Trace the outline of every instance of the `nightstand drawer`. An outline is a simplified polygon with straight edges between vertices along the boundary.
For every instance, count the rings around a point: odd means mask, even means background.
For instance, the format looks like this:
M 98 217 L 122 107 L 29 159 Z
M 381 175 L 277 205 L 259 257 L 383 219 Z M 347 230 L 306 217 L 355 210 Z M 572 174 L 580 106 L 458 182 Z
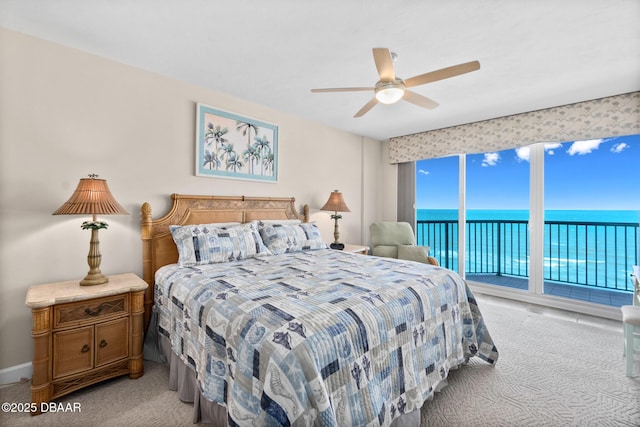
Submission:
M 116 361 L 125 358 L 129 357 L 128 338 L 128 329 L 129 323 L 127 317 L 99 324 L 95 326 L 96 334 L 95 346 L 96 350 L 96 367 Z
M 61 328 L 86 323 L 92 323 L 114 317 L 120 317 L 128 314 L 129 310 L 129 294 L 122 294 L 120 295 L 106 297 L 89 301 L 83 301 L 58 305 L 54 306 L 54 323 L 53 328 Z
M 68 331 L 57 332 L 53 334 L 53 378 L 56 378 L 89 370 L 93 368 L 94 348 L 94 326 L 89 326 Z

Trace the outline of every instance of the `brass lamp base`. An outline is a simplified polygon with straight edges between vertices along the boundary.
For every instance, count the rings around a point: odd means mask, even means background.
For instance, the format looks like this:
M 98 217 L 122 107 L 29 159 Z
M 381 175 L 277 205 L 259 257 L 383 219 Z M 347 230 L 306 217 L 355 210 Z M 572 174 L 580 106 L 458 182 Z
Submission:
M 83 280 L 80 281 L 80 285 L 84 286 L 93 285 L 100 285 L 108 282 L 108 277 L 103 274 L 100 269 L 101 257 L 99 246 L 98 229 L 92 229 L 90 244 L 90 250 L 87 259 L 90 268 L 88 273 Z
M 82 280 L 78 283 L 82 286 L 100 285 L 101 284 L 107 283 L 109 281 L 108 277 L 101 273 L 97 274 L 87 274 L 87 276 Z
M 343 250 L 344 248 L 344 244 L 340 243 L 339 240 L 339 234 L 338 221 L 342 216 L 337 213 L 337 210 L 334 215 L 331 215 L 331 218 L 335 220 L 334 227 L 334 242 L 330 244 L 330 248 L 332 249 Z

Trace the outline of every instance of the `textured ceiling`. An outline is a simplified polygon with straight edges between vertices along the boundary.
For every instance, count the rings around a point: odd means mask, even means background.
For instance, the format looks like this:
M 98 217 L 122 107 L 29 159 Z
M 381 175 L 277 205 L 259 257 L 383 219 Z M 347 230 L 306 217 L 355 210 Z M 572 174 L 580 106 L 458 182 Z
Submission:
M 471 0 L 433 1 L 327 0 L 323 1 L 279 0 L 181 0 L 91 1 L 83 0 L 0 0 L 0 26 L 15 30 L 187 82 L 212 89 L 353 133 L 381 139 L 640 90 L 640 0 L 547 0 L 525 1 Z M 429 111 L 406 102 L 377 106 L 362 118 L 352 117 L 374 94 L 365 92 L 311 94 L 311 88 L 355 86 L 373 86 L 378 79 L 371 48 L 386 47 L 397 53 L 396 74 L 403 78 L 477 59 L 481 65 L 480 71 L 413 88 L 417 92 L 437 101 L 441 106 Z

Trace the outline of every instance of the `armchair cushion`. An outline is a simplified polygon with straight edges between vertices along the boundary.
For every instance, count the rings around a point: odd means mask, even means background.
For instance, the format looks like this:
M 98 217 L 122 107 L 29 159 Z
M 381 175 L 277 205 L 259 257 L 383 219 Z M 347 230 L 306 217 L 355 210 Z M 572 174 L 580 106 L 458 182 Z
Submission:
M 415 245 L 415 239 L 413 230 L 410 224 L 406 222 L 377 222 L 370 225 L 371 238 L 373 246 L 386 245 L 391 245 L 395 246 L 400 245 Z
M 391 258 L 398 258 L 398 245 L 379 245 L 377 246 L 373 246 L 371 253 L 372 255 L 377 256 Z
M 397 245 L 397 258 L 399 259 L 410 260 L 424 263 L 428 263 L 428 259 L 429 247 L 425 246 L 403 245 Z

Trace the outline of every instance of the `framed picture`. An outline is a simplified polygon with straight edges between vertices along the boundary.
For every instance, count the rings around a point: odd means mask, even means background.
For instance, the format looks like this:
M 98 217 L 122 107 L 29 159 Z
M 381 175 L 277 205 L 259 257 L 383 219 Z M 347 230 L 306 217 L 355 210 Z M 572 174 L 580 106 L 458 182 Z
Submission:
M 196 175 L 200 176 L 252 180 L 267 182 L 277 182 L 278 170 L 278 127 L 273 124 L 241 116 L 237 114 L 217 109 L 198 103 L 197 108 L 196 143 Z

